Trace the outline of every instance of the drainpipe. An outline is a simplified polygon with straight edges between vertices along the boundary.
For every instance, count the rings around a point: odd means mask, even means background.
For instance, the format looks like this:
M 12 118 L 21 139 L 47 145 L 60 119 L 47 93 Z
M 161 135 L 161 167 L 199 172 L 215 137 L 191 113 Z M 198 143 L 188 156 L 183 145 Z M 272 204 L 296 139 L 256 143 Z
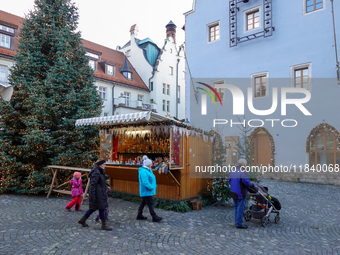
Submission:
M 331 1 L 332 11 L 333 26 L 334 34 L 334 40 L 335 52 L 336 62 L 337 78 L 338 84 L 340 83 L 339 66 L 339 64 L 337 50 L 336 33 L 335 24 L 334 11 L 333 0 L 329 0 Z
M 176 67 L 176 117 L 178 120 L 178 68 L 180 59 L 178 57 Z
M 114 104 L 114 95 L 115 83 L 111 84 L 113 85 L 112 90 L 112 117 L 114 114 L 115 109 Z
M 151 79 L 154 77 L 155 71 L 153 67 L 152 75 L 149 79 L 149 90 L 151 93 Z M 151 105 L 150 101 L 149 99 L 149 102 Z M 151 110 L 153 110 L 152 108 Z M 149 94 L 150 96 L 150 93 Z

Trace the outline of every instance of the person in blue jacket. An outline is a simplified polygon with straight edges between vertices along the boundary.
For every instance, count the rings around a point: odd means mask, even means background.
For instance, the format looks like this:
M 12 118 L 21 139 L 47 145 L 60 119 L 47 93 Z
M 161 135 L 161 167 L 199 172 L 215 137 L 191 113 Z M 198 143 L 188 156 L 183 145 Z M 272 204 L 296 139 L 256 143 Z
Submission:
M 235 224 L 237 228 L 245 229 L 248 227 L 245 225 L 243 225 L 243 217 L 246 205 L 247 193 L 247 189 L 252 185 L 249 179 L 249 176 L 245 170 L 245 166 L 247 165 L 247 161 L 244 159 L 239 159 L 238 164 L 235 171 L 232 171 L 229 176 L 230 188 L 230 195 L 232 199 L 233 197 L 235 216 Z
M 151 168 L 152 166 L 152 162 L 145 154 L 143 157 L 143 166 L 139 168 L 139 172 L 138 170 L 139 175 L 140 191 L 140 196 L 142 199 L 141 203 L 138 210 L 137 220 L 145 220 L 148 218 L 143 216 L 143 210 L 146 204 L 148 206 L 150 214 L 152 217 L 152 221 L 155 222 L 159 222 L 163 219 L 161 217 L 157 216 L 154 210 L 153 205 L 153 197 L 156 193 L 156 189 L 157 187 L 156 182 L 156 178 Z

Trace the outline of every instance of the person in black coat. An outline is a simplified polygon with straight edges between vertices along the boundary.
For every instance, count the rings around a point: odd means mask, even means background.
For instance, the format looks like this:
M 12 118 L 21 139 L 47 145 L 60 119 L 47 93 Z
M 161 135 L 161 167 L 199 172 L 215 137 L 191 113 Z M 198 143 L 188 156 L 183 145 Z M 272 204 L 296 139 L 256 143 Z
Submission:
M 80 224 L 84 227 L 88 227 L 88 224 L 85 223 L 87 219 L 94 211 L 99 210 L 99 214 L 102 222 L 101 230 L 112 230 L 106 223 L 105 214 L 105 210 L 108 206 L 106 191 L 107 189 L 105 177 L 104 173 L 105 171 L 106 161 L 102 159 L 98 159 L 94 166 L 90 172 L 88 177 L 90 178 L 89 199 L 89 210 L 85 214 L 78 222 Z

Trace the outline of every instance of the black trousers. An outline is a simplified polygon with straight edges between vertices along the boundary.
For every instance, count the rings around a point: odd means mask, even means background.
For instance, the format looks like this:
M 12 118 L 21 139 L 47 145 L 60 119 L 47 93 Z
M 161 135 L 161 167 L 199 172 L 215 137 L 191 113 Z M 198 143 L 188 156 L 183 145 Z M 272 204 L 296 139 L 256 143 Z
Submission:
M 152 196 L 148 196 L 146 197 L 142 197 L 142 200 L 138 210 L 138 215 L 141 216 L 143 212 L 143 210 L 146 204 L 148 206 L 149 210 L 151 216 L 154 217 L 156 216 L 156 214 L 154 210 L 153 203 L 153 198 Z

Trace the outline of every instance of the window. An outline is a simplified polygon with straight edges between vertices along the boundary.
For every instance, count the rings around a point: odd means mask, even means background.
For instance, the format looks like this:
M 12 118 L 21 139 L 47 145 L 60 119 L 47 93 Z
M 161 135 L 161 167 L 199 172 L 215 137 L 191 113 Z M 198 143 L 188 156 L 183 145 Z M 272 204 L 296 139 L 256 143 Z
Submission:
M 16 34 L 16 29 L 8 26 L 2 25 L 0 23 L 0 47 L 8 48 L 9 49 L 13 50 L 14 48 L 14 38 Z
M 143 95 L 138 95 L 137 99 L 138 97 L 138 101 L 143 101 L 144 97 Z
M 173 67 L 169 66 L 169 74 L 172 75 L 173 75 Z
M 266 85 L 267 79 L 266 75 L 262 75 L 264 76 L 260 76 L 254 77 L 254 97 L 261 97 L 266 96 L 267 87 Z
M 5 82 L 7 83 L 8 81 L 7 76 L 8 78 L 8 70 L 7 66 L 0 65 L 0 81 Z
M 150 85 L 150 90 L 153 91 L 153 82 L 151 82 Z
M 260 27 L 260 14 L 259 9 L 256 9 L 252 11 L 246 13 L 247 29 L 245 30 L 250 30 L 255 29 Z
M 293 66 L 291 68 L 291 76 L 292 80 L 291 85 L 293 87 L 300 88 L 304 88 L 310 90 L 311 90 L 311 63 L 306 63 L 308 64 L 304 64 Z
M 166 101 L 164 100 L 163 99 L 162 110 L 165 111 L 165 107 Z
M 109 112 L 104 112 L 103 115 L 104 117 L 109 116 Z
M 172 53 L 172 49 L 170 47 L 170 53 Z
M 12 48 L 10 47 L 11 45 L 10 40 L 11 42 L 11 37 L 7 35 L 0 34 L 0 46 L 7 48 Z
M 124 92 L 125 102 L 125 106 L 130 107 L 130 102 L 131 94 L 128 92 Z
M 170 101 L 167 101 L 167 112 L 170 112 Z
M 106 65 L 106 72 L 109 76 L 110 75 L 114 76 L 115 75 L 114 72 L 114 66 L 110 65 Z
M 96 54 L 90 52 L 86 52 L 86 54 L 85 55 L 91 58 L 93 58 L 99 60 L 100 58 L 100 56 Z
M 96 61 L 90 59 L 88 65 L 89 63 L 90 68 L 94 71 L 96 71 Z
M 99 87 L 99 93 L 100 97 L 104 100 L 106 100 L 107 89 L 104 87 Z
M 220 38 L 220 32 L 219 23 L 215 23 L 211 25 L 208 25 L 208 36 L 209 40 L 207 41 L 212 42 L 219 40 Z
M 178 86 L 177 97 L 177 101 L 179 105 L 180 102 L 180 86 Z
M 306 13 L 312 12 L 316 10 L 323 9 L 323 0 L 306 0 Z
M 131 80 L 132 80 L 132 74 L 129 72 L 122 72 L 123 76 L 128 79 Z
M 183 70 L 182 77 L 184 80 L 186 75 L 186 74 Z
M 340 154 L 337 148 L 337 143 L 338 143 L 336 138 L 335 133 L 329 130 L 322 130 L 315 134 L 311 141 L 309 159 L 309 163 L 310 167 L 314 166 L 315 170 L 320 164 L 322 168 L 325 165 L 331 165 L 338 164 L 340 158 Z
M 167 85 L 167 95 L 170 95 L 170 85 Z
M 166 94 L 166 84 L 163 84 L 163 94 Z
M 126 56 L 129 57 L 131 56 L 131 50 L 127 50 L 126 52 Z

